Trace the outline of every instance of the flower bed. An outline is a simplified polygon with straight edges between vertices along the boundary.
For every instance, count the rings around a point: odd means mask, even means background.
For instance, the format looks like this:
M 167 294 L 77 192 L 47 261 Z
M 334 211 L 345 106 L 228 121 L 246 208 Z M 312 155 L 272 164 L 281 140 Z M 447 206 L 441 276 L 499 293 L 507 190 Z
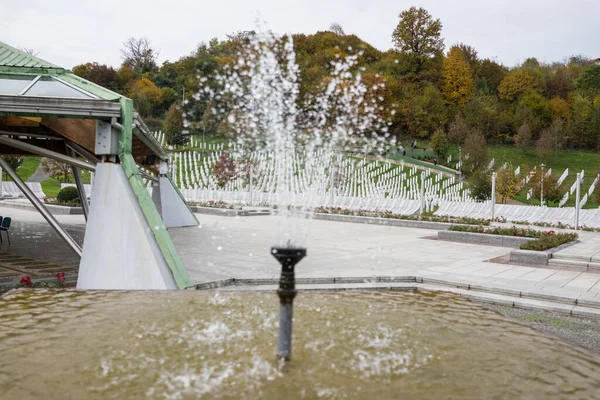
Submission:
M 521 237 L 537 238 L 541 236 L 543 232 L 533 229 L 528 229 L 518 228 L 514 226 L 507 228 L 497 227 L 489 228 L 485 228 L 482 226 L 472 227 L 474 226 L 464 226 L 454 225 L 448 228 L 448 230 L 453 231 L 465 232 L 478 233 Z
M 553 230 L 547 231 L 542 231 L 526 228 L 518 228 L 514 226 L 509 228 L 496 227 L 492 228 L 485 228 L 481 226 L 474 227 L 470 226 L 463 226 L 453 225 L 447 229 L 452 231 L 499 235 L 532 238 L 536 239 L 522 244 L 519 247 L 523 250 L 544 251 L 578 239 L 578 233 L 557 233 Z
M 18 283 L 13 286 L 6 286 L 0 287 L 0 295 L 14 288 L 65 288 L 67 285 L 65 273 L 56 273 L 53 280 L 49 281 L 48 280 L 40 281 L 33 281 L 30 275 L 21 276 L 19 283 Z
M 519 247 L 523 250 L 544 251 L 578 239 L 578 234 L 574 233 L 559 233 L 557 234 L 553 231 L 549 231 L 543 233 L 540 237 L 533 241 L 523 244 Z
M 206 202 L 188 202 L 189 207 L 190 206 L 205 207 L 213 208 L 232 209 L 234 208 L 234 205 L 227 203 L 223 201 L 214 201 L 210 200 Z
M 384 218 L 432 222 L 451 223 L 461 224 L 482 225 L 488 225 L 491 223 L 487 220 L 470 218 L 466 217 L 459 217 L 455 218 L 446 216 L 422 215 L 424 216 L 396 214 L 389 211 L 376 211 L 354 210 L 346 209 L 339 207 L 318 207 L 313 210 L 317 213 L 334 214 L 354 216 Z

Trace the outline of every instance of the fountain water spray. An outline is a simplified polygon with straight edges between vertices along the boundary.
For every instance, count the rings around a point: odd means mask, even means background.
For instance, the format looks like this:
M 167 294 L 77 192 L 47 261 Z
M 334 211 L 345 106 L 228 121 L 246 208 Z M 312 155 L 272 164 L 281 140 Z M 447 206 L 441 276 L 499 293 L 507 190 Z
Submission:
M 271 158 L 274 171 L 272 184 L 277 195 L 274 201 L 278 206 L 278 230 L 272 254 L 283 265 L 279 291 L 280 301 L 280 321 L 278 357 L 287 360 L 291 355 L 292 306 L 295 295 L 294 266 L 307 254 L 304 246 L 308 228 L 306 222 L 315 206 L 314 201 L 328 188 L 333 195 L 336 171 L 334 166 L 343 149 L 348 147 L 366 153 L 374 150 L 383 152 L 383 143 L 389 139 L 387 113 L 380 91 L 385 87 L 384 78 L 375 73 L 364 83 L 362 79 L 363 68 L 358 66 L 362 51 L 348 56 L 337 55 L 337 60 L 331 62 L 331 72 L 316 94 L 300 98 L 299 71 L 291 35 L 279 38 L 270 31 L 260 30 L 247 38 L 249 45 L 239 53 L 235 62 L 225 65 L 222 72 L 212 77 L 198 76 L 202 87 L 192 100 L 204 104 L 195 118 L 200 122 L 208 110 L 235 135 L 237 145 L 232 157 L 241 165 L 248 164 L 252 152 L 262 148 Z M 304 194 L 309 201 L 299 208 L 292 205 L 298 190 L 294 177 L 301 175 L 306 177 Z M 186 126 L 193 123 L 187 120 L 194 115 L 193 106 L 189 106 L 185 114 Z M 318 161 L 321 154 L 326 154 L 329 161 L 326 165 Z M 293 162 L 300 153 L 302 161 L 298 163 Z

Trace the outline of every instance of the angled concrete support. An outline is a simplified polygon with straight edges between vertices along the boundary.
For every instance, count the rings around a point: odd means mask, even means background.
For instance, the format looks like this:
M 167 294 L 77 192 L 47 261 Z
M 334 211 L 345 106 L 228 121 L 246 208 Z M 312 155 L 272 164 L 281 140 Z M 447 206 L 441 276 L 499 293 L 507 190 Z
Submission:
M 190 209 L 185 200 L 175 185 L 167 175 L 168 169 L 167 162 L 161 161 L 159 167 L 159 183 L 153 187 L 153 200 L 167 228 L 176 227 L 197 226 L 199 223 L 196 217 Z
M 31 190 L 12 169 L 10 166 L 2 156 L 0 156 L 0 165 L 12 179 L 19 188 L 30 201 L 33 205 L 47 221 L 52 227 L 63 239 L 70 246 L 72 250 L 80 256 L 82 255 L 82 250 L 77 243 L 60 225 L 54 217 L 39 200 Z
M 83 253 L 79 269 L 77 289 L 141 289 L 145 290 L 160 289 L 177 289 L 178 286 L 155 237 L 154 230 L 165 230 L 164 225 L 150 226 L 131 186 L 121 164 L 99 163 L 96 170 L 89 217 L 86 228 Z

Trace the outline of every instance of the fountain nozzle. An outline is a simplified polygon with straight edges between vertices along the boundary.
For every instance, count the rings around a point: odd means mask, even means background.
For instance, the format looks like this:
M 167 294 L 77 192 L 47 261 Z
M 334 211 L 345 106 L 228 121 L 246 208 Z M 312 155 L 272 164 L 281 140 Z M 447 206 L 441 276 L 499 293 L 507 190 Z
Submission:
M 279 288 L 277 292 L 280 300 L 280 315 L 277 354 L 277 359 L 283 359 L 287 362 L 291 357 L 292 328 L 293 308 L 293 301 L 297 293 L 295 286 L 295 274 L 294 267 L 300 260 L 306 256 L 306 248 L 279 248 L 273 247 L 270 252 L 280 263 L 282 267 Z

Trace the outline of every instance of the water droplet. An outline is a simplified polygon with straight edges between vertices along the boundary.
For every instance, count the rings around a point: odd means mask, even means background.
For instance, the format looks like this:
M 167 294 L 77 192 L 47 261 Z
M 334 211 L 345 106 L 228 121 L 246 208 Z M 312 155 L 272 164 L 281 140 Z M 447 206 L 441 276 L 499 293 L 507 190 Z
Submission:
M 222 246 L 218 246 L 217 249 L 219 251 L 223 250 L 222 249 Z

